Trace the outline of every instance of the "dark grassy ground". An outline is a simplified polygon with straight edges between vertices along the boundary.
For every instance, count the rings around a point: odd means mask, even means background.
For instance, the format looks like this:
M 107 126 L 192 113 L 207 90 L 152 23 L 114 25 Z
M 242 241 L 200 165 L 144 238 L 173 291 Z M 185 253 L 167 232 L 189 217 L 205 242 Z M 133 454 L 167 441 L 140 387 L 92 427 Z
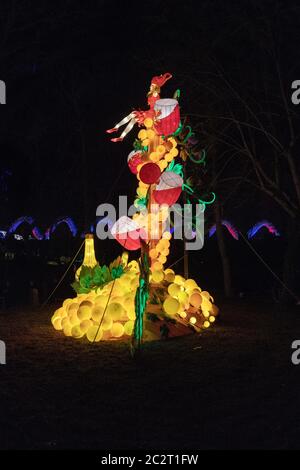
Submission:
M 37 449 L 81 448 L 85 449 L 126 448 L 136 449 L 197 448 L 300 448 L 300 368 L 291 364 L 291 341 L 300 338 L 300 310 L 279 308 L 271 304 L 251 304 L 240 301 L 223 305 L 221 321 L 203 334 L 146 344 L 140 361 L 135 361 L 130 357 L 128 344 L 123 342 L 109 342 L 92 345 L 65 337 L 53 329 L 49 322 L 50 310 L 42 312 L 4 313 L 0 314 L 0 338 L 7 343 L 7 365 L 0 365 L 0 448 Z

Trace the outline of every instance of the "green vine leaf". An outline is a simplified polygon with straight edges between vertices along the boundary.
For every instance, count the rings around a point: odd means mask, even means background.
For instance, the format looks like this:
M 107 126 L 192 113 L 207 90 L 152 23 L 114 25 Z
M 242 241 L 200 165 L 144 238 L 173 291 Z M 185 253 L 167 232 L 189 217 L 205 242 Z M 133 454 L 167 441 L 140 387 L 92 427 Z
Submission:
M 99 285 L 103 284 L 103 278 L 102 271 L 100 266 L 96 266 L 94 270 L 93 283 L 98 286 L 101 286 Z
M 93 277 L 89 274 L 84 275 L 86 276 L 80 276 L 80 285 L 81 287 L 86 289 L 90 289 L 92 282 Z
M 122 276 L 122 275 L 124 271 L 122 266 L 120 266 L 112 268 L 112 269 L 111 273 L 112 279 L 116 279 Z

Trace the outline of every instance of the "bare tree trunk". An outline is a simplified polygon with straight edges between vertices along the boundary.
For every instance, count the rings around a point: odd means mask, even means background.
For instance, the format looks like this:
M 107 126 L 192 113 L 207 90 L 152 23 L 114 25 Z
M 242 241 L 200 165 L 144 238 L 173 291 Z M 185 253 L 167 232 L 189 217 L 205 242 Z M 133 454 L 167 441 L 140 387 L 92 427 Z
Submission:
M 216 231 L 217 241 L 221 259 L 223 272 L 224 291 L 227 298 L 232 297 L 233 294 L 232 283 L 231 269 L 230 260 L 227 252 L 226 245 L 222 228 L 221 210 L 220 206 L 220 202 L 217 198 L 214 204 L 214 212 L 216 227 Z
M 297 256 L 299 245 L 299 234 L 300 230 L 299 223 L 298 219 L 288 219 L 286 230 L 287 241 L 286 248 L 284 255 L 283 264 L 283 281 L 286 286 L 293 292 L 297 294 L 296 272 L 298 265 L 298 261 Z M 283 288 L 280 294 L 280 300 L 284 302 L 291 301 L 291 295 Z
M 221 259 L 223 274 L 223 280 L 225 296 L 229 298 L 233 296 L 232 281 L 230 260 L 228 255 L 224 236 L 222 227 L 222 223 L 221 206 L 219 198 L 217 197 L 213 205 L 214 211 L 214 216 L 216 227 L 216 234 L 218 246 L 219 251 Z M 215 146 L 212 146 L 211 152 L 212 166 L 213 185 L 213 189 L 216 190 L 215 186 L 217 185 L 216 157 L 215 152 Z

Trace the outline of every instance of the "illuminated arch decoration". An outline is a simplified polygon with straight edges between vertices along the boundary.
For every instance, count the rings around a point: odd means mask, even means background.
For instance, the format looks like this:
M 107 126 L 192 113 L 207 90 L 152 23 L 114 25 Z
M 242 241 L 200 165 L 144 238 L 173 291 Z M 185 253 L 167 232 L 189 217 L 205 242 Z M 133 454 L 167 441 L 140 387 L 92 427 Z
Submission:
M 49 240 L 51 235 L 54 233 L 58 226 L 62 224 L 63 223 L 67 225 L 73 237 L 76 237 L 78 231 L 75 223 L 71 217 L 60 217 L 46 230 L 45 235 L 45 240 Z
M 248 239 L 252 239 L 263 227 L 267 228 L 268 232 L 273 235 L 278 237 L 280 234 L 279 232 L 274 225 L 270 222 L 266 220 L 264 220 L 255 224 L 247 233 Z
M 225 226 L 230 234 L 235 240 L 239 240 L 239 236 L 238 231 L 233 225 L 232 223 L 227 220 L 222 220 L 221 222 L 223 226 Z M 214 224 L 210 229 L 208 234 L 210 239 L 216 232 L 216 224 Z
M 20 217 L 12 223 L 7 232 L 7 236 L 14 234 L 21 224 L 26 223 L 33 226 L 34 220 L 32 217 L 28 216 L 22 216 L 24 217 Z
M 6 237 L 11 236 L 9 235 L 15 234 L 16 230 L 24 223 L 26 223 L 32 226 L 33 226 L 32 233 L 33 237 L 37 239 L 37 240 L 41 240 L 43 239 L 43 235 L 37 226 L 34 226 L 34 219 L 30 216 L 24 216 L 20 217 L 12 223 L 7 232 Z M 14 237 L 17 239 L 23 239 L 23 236 L 22 238 L 18 238 Z
M 32 236 L 37 240 L 42 240 L 44 239 L 49 240 L 51 235 L 61 223 L 66 223 L 74 238 L 78 233 L 77 227 L 72 218 L 68 217 L 60 218 L 45 231 L 45 237 L 39 227 L 34 225 L 34 219 L 29 216 L 22 216 L 15 220 L 11 225 L 8 230 L 0 230 L 0 239 L 5 239 L 7 236 L 14 235 L 21 224 L 26 223 L 33 226 L 32 231 Z M 260 230 L 265 227 L 271 235 L 277 236 L 282 236 L 275 226 L 271 222 L 264 220 L 256 223 L 247 233 L 248 239 L 255 237 Z M 95 223 L 91 224 L 90 229 L 90 233 L 95 233 L 97 225 L 103 225 L 107 224 L 109 231 L 113 225 L 113 221 L 107 217 L 98 217 Z M 222 220 L 222 225 L 225 226 L 231 235 L 235 240 L 239 240 L 239 235 L 238 231 L 232 223 L 227 220 Z M 215 234 L 216 230 L 216 225 L 214 224 L 209 230 L 208 234 L 209 238 Z M 174 234 L 174 227 L 171 227 L 170 234 Z M 15 239 L 20 240 L 24 238 L 18 235 Z M 85 238 L 85 233 L 82 233 L 82 238 Z M 193 230 L 193 236 L 195 233 Z
M 41 239 L 42 241 L 44 237 L 42 233 L 38 227 L 36 225 L 32 230 L 32 234 L 34 238 L 40 241 Z

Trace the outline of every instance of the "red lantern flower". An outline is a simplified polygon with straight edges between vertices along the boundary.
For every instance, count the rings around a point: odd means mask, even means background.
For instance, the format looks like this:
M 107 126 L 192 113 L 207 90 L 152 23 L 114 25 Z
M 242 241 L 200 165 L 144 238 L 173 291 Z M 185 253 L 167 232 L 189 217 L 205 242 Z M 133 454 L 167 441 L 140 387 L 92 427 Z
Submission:
M 144 229 L 143 229 L 133 220 L 126 216 L 122 216 L 121 218 L 117 220 L 111 229 L 111 234 L 125 249 L 130 250 L 136 250 L 141 248 L 141 238 L 146 240 L 147 235 Z
M 177 100 L 173 99 L 161 99 L 156 101 L 154 108 L 157 114 L 157 121 L 155 125 L 155 129 L 159 135 L 165 135 L 165 136 L 173 134 L 178 128 L 180 124 L 180 115 L 179 106 Z
M 173 172 L 165 171 L 161 176 L 158 184 L 156 188 L 153 192 L 153 196 L 155 200 L 158 204 L 166 204 L 170 206 L 176 203 L 181 193 L 182 189 L 183 180 L 180 175 Z

